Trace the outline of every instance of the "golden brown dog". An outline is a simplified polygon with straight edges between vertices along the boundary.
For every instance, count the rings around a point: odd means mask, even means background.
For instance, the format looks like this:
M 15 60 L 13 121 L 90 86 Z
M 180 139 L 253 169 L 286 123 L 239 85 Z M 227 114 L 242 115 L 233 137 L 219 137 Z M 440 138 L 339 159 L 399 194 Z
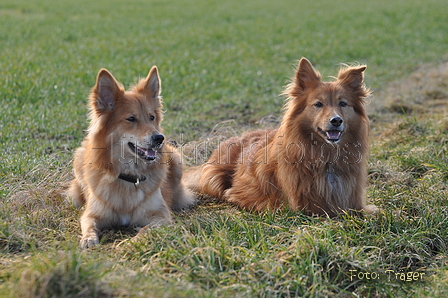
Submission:
M 364 195 L 366 184 L 366 160 L 368 152 L 368 143 L 369 123 L 364 106 L 364 100 L 371 93 L 364 85 L 363 73 L 367 66 L 345 67 L 340 69 L 337 79 L 331 82 L 322 82 L 321 76 L 304 57 L 300 62 L 293 81 L 284 92 L 289 97 L 280 127 L 271 131 L 252 131 L 225 141 L 214 151 L 206 164 L 187 173 L 187 184 L 193 190 L 234 203 L 243 208 L 256 211 L 273 210 L 285 207 L 311 214 L 334 216 L 339 213 L 364 210 L 371 213 L 375 211 L 375 206 L 366 206 Z
M 81 147 L 76 150 L 73 163 L 75 176 L 67 193 L 76 206 L 87 204 L 81 219 L 82 238 L 80 244 L 83 249 L 99 244 L 99 232 L 106 227 L 128 225 L 142 227 L 151 227 L 171 222 L 170 209 L 181 209 L 193 204 L 194 199 L 181 182 L 182 174 L 180 163 L 180 156 L 173 147 L 165 143 L 160 125 L 162 120 L 161 84 L 157 69 L 154 65 L 147 77 L 127 92 L 107 70 L 103 69 L 98 74 L 96 83 L 90 95 L 90 127 Z

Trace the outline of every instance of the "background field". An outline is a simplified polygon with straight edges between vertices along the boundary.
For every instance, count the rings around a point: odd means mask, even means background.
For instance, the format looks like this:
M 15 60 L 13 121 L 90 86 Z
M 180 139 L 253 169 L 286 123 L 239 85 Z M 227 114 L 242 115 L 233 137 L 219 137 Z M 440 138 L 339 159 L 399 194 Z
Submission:
M 238 0 L 218 1 L 196 0 L 61 1 L 1 0 L 0 10 L 0 296 L 11 297 L 315 297 L 333 296 L 350 297 L 407 297 L 411 296 L 442 297 L 448 293 L 448 209 L 447 205 L 448 75 L 448 25 L 446 0 L 354 1 Z M 193 162 L 188 150 L 194 142 L 228 136 L 246 129 L 275 125 L 285 99 L 279 95 L 293 74 L 296 62 L 305 56 L 327 77 L 336 75 L 340 62 L 367 64 L 366 82 L 376 93 L 369 108 L 372 122 L 372 145 L 369 167 L 368 201 L 383 208 L 378 216 L 361 219 L 348 216 L 334 220 L 311 218 L 289 212 L 255 215 L 210 200 L 203 202 L 189 212 L 176 215 L 176 224 L 152 231 L 145 239 L 132 243 L 127 240 L 136 233 L 130 229 L 105 231 L 100 248 L 85 252 L 78 250 L 79 212 L 60 195 L 71 176 L 71 157 L 87 129 L 86 98 L 100 67 L 108 68 L 126 87 L 145 76 L 153 64 L 159 66 L 166 109 L 165 134 L 178 144 L 186 144 L 186 165 Z

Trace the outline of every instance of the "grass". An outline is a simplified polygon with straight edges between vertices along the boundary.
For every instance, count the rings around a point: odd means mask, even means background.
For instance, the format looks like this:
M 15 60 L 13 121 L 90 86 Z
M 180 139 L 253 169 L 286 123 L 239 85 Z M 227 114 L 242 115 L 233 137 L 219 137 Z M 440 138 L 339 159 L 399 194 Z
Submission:
M 447 90 L 448 67 L 444 45 L 448 44 L 445 2 L 440 0 L 418 1 L 314 1 L 236 1 L 216 2 L 203 0 L 183 1 L 37 1 L 4 0 L 0 5 L 0 103 L 2 114 L 0 118 L 0 297 L 320 297 L 329 296 L 352 297 L 443 297 L 448 291 L 448 229 Z M 86 252 L 78 250 L 79 211 L 65 201 L 61 193 L 71 176 L 71 160 L 74 149 L 80 144 L 86 129 L 86 97 L 99 69 L 105 67 L 127 86 L 146 75 L 152 65 L 159 66 L 166 108 L 165 133 L 174 141 L 185 146 L 187 155 L 189 146 L 233 134 L 245 129 L 267 126 L 261 119 L 279 118 L 284 99 L 278 96 L 293 74 L 295 62 L 304 55 L 327 77 L 336 74 L 339 62 L 358 62 L 368 64 L 367 83 L 376 92 L 370 110 L 372 129 L 368 200 L 383 209 L 379 216 L 362 218 L 347 216 L 334 220 L 307 217 L 287 211 L 270 214 L 251 214 L 212 200 L 201 203 L 190 212 L 178 214 L 174 225 L 151 231 L 143 240 L 128 241 L 136 233 L 131 229 L 105 231 L 100 247 Z M 187 165 L 195 159 L 186 155 Z

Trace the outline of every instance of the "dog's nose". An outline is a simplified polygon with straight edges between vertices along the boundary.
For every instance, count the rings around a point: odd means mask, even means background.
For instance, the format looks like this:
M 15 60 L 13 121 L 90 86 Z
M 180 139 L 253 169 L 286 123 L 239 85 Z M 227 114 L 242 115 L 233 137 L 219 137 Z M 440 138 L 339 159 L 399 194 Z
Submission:
M 164 136 L 161 134 L 154 134 L 156 135 L 152 135 L 151 139 L 155 147 L 156 146 L 160 145 L 162 144 L 164 140 Z
M 341 117 L 337 116 L 333 117 L 330 120 L 330 122 L 333 126 L 338 127 L 342 124 L 343 120 Z

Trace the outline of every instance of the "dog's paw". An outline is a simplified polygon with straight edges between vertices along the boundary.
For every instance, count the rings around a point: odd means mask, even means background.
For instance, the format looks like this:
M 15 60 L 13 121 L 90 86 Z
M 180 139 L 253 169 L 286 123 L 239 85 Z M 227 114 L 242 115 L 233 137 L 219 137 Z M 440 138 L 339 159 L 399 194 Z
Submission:
M 142 239 L 144 239 L 146 234 L 150 231 L 150 227 L 149 226 L 146 226 L 142 227 L 135 227 L 135 230 L 139 232 L 134 236 L 127 240 L 129 244 L 130 243 L 133 244 L 137 243 Z
M 81 249 L 86 249 L 92 247 L 93 247 L 99 244 L 99 238 L 95 235 L 96 236 L 91 236 L 83 237 L 80 242 L 80 245 Z
M 142 227 L 136 227 L 137 232 L 138 231 L 137 235 L 132 238 L 133 239 L 138 239 L 143 237 L 143 236 L 151 231 L 151 229 L 157 228 L 165 225 L 171 222 L 157 221 Z
M 378 213 L 380 209 L 375 205 L 366 205 L 363 209 L 366 213 L 374 215 Z

